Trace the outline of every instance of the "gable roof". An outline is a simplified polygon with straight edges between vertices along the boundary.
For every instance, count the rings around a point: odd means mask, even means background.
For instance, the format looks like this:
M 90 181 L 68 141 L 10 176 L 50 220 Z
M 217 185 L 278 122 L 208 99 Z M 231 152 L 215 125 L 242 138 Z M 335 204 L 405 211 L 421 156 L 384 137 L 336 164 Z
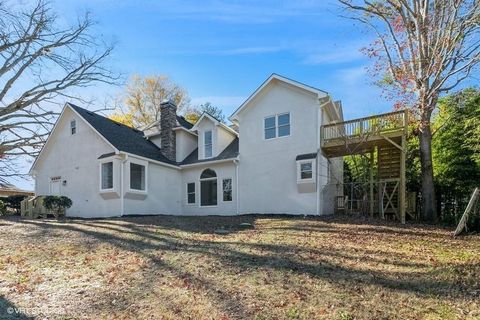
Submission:
M 85 120 L 116 149 L 120 151 L 143 157 L 165 163 L 175 165 L 176 163 L 163 156 L 160 149 L 153 143 L 145 138 L 143 132 L 119 123 L 105 117 L 92 112 L 77 106 L 71 103 L 66 104 Z
M 322 90 L 305 84 L 291 79 L 277 74 L 273 73 L 270 77 L 261 84 L 247 99 L 247 100 L 242 103 L 228 119 L 233 122 L 238 114 L 247 106 L 249 102 L 253 100 L 267 85 L 273 81 L 278 81 L 286 83 L 317 95 L 319 99 L 320 98 L 328 96 L 328 92 Z
M 231 128 L 209 113 L 207 112 L 203 112 L 202 114 L 195 124 L 190 130 L 195 131 L 197 130 L 198 126 L 203 120 L 203 119 L 207 118 L 209 119 L 217 125 L 221 126 L 223 128 L 227 131 L 236 136 L 238 136 L 238 132 Z
M 207 162 L 216 161 L 220 160 L 235 159 L 239 154 L 239 140 L 237 136 L 220 154 L 216 157 L 205 159 L 198 159 L 198 147 L 179 164 L 181 165 L 186 165 Z

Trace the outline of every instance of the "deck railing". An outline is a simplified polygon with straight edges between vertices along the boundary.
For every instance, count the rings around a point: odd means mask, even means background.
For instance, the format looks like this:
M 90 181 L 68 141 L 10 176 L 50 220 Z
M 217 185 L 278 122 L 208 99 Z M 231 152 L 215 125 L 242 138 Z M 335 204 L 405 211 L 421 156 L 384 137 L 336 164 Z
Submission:
M 323 125 L 321 130 L 322 136 L 322 145 L 326 142 L 339 139 L 343 139 L 374 135 L 378 135 L 403 130 L 405 130 L 408 122 L 406 110 L 402 110 L 363 118 L 355 119 L 338 123 Z

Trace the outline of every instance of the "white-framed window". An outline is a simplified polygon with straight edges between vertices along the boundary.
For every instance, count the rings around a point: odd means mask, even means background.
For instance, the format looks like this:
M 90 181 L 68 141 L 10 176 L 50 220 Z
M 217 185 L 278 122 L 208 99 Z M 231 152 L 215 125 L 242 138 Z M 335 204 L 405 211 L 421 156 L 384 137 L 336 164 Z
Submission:
M 72 135 L 76 133 L 76 120 L 71 120 L 70 123 L 70 130 Z
M 264 139 L 266 140 L 281 137 L 290 136 L 290 113 L 284 113 L 276 115 L 269 116 L 264 118 Z
M 224 202 L 230 202 L 233 200 L 232 183 L 232 179 L 230 178 L 226 178 L 222 180 L 223 199 Z
M 212 131 L 208 131 L 204 132 L 204 157 L 207 158 L 211 158 L 213 154 L 213 152 Z
M 187 204 L 195 204 L 196 197 L 195 190 L 195 183 L 193 182 L 191 183 L 187 183 Z
M 130 189 L 132 190 L 145 191 L 146 189 L 146 173 L 145 166 L 143 165 L 131 162 L 130 165 Z
M 307 183 L 314 182 L 316 179 L 316 159 L 306 159 L 302 160 L 298 160 L 297 163 L 297 183 L 304 183 L 309 182 Z
M 300 179 L 303 180 L 308 180 L 313 178 L 313 163 L 311 162 L 304 162 L 300 164 Z
M 265 139 L 271 139 L 276 137 L 276 116 L 269 116 L 271 117 L 266 117 L 264 120 L 264 135 Z
M 113 189 L 113 162 L 105 162 L 101 164 L 101 189 L 104 190 L 108 190 Z
M 281 114 L 277 116 L 278 120 L 278 137 L 289 136 L 290 134 L 290 114 L 288 113 L 284 113 L 286 114 Z
M 202 173 L 200 177 L 200 206 L 217 206 L 217 176 L 215 171 L 211 169 L 205 169 Z

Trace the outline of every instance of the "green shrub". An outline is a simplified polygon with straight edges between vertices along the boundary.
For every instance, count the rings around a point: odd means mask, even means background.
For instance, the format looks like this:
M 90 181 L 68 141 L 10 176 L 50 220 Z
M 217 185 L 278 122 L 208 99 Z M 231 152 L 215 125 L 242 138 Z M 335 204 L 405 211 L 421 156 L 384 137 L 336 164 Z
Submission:
M 44 198 L 44 202 L 43 202 L 46 209 L 53 211 L 54 214 L 57 218 L 59 215 L 64 213 L 65 209 L 70 208 L 72 205 L 72 200 L 67 197 L 63 196 L 45 196 Z
M 0 216 L 5 216 L 7 213 L 7 208 L 5 204 L 1 199 L 0 202 Z

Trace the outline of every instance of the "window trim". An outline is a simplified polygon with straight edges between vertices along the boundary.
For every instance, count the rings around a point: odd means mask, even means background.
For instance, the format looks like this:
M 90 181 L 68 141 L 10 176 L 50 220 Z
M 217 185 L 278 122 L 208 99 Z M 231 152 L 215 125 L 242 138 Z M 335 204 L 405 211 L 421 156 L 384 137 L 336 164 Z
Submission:
M 196 196 L 196 192 L 197 188 L 196 187 L 196 183 L 194 182 L 187 182 L 185 186 L 186 186 L 186 205 L 191 206 L 192 206 L 196 205 L 196 201 L 197 197 Z M 194 193 L 194 202 L 192 203 L 189 202 L 189 195 L 193 193 L 190 192 L 189 194 L 188 187 L 189 184 L 193 184 L 194 186 L 194 190 L 193 195 Z
M 229 177 L 225 177 L 221 179 L 222 181 L 222 202 L 230 203 L 234 201 L 233 184 L 233 178 Z M 231 193 L 231 200 L 224 200 L 224 193 L 225 191 L 224 186 L 223 184 L 224 180 L 230 180 L 231 182 L 231 187 L 230 191 Z
M 73 118 L 70 122 L 70 134 L 73 135 L 77 133 L 76 120 L 74 119 Z
M 277 117 L 277 138 L 289 137 L 291 134 L 291 117 L 290 112 L 284 112 L 286 113 L 281 113 L 276 115 Z M 289 120 L 288 124 L 289 130 L 289 134 L 287 135 L 280 136 L 279 134 L 280 130 L 280 126 L 284 127 L 288 125 L 280 125 L 279 122 L 279 117 L 283 115 L 288 115 Z
M 146 161 L 138 160 L 131 158 L 130 157 L 127 163 L 128 177 L 128 178 L 126 182 L 127 186 L 127 192 L 133 193 L 144 194 L 148 193 L 148 162 Z M 131 187 L 131 168 L 130 164 L 132 163 L 138 165 L 144 166 L 145 170 L 145 190 L 133 189 Z
M 100 176 L 99 183 L 99 188 L 100 192 L 110 192 L 115 190 L 115 173 L 114 175 L 115 169 L 115 165 L 113 159 L 108 159 L 110 160 L 105 160 L 100 162 L 99 169 L 99 178 Z M 107 164 L 105 163 L 112 163 L 112 188 L 106 188 L 104 189 L 102 185 L 103 178 L 103 174 L 102 167 L 103 169 L 103 164 Z
M 265 140 L 270 140 L 278 138 L 277 131 L 277 119 L 276 115 L 270 115 L 272 116 L 268 116 L 264 117 L 263 122 L 263 126 L 264 128 L 263 133 L 264 131 L 263 138 Z M 271 119 L 269 118 L 274 118 L 275 122 L 274 126 L 273 127 L 269 127 L 267 128 L 265 124 L 267 119 Z M 266 138 L 266 131 L 270 129 L 275 129 L 275 136 L 271 138 Z
M 263 140 L 266 141 L 285 138 L 289 137 L 292 135 L 291 126 L 292 119 L 291 112 L 284 112 L 276 114 L 272 115 L 266 116 L 263 118 Z M 280 126 L 278 120 L 279 116 L 285 115 L 288 114 L 289 116 L 289 124 L 288 122 L 289 130 L 289 135 L 279 136 L 279 128 Z M 271 117 L 275 117 L 275 137 L 271 138 L 266 138 L 265 135 L 266 128 L 265 125 L 265 120 L 268 118 L 273 118 Z M 269 126 L 268 130 L 269 129 L 274 128 Z M 285 126 L 287 125 L 283 125 L 281 126 Z
M 205 168 L 200 172 L 199 179 L 199 197 L 200 195 L 199 202 L 199 207 L 204 208 L 212 208 L 217 207 L 219 202 L 218 195 L 219 194 L 218 190 L 219 186 L 218 183 L 218 179 L 219 179 L 216 171 L 210 168 Z M 216 184 L 217 200 L 215 205 L 202 205 L 202 187 L 201 182 L 206 181 L 214 181 L 212 180 L 216 180 L 217 183 Z M 207 178 L 201 178 L 202 173 L 206 170 L 209 170 L 207 169 L 214 171 L 216 175 L 215 177 Z M 223 197 L 223 192 L 222 195 Z
M 316 180 L 316 159 L 308 159 L 304 160 L 301 160 L 297 161 L 297 183 L 308 183 L 315 182 Z M 302 164 L 306 164 L 304 163 L 310 163 L 311 165 L 312 178 L 308 178 L 302 179 L 301 174 L 302 173 L 301 168 Z
M 213 130 L 205 130 L 203 136 L 203 155 L 205 159 L 213 158 Z M 208 144 L 210 147 L 211 155 L 209 156 L 207 156 L 206 152 L 207 148 L 206 139 L 206 135 L 209 131 L 210 133 L 210 144 Z

